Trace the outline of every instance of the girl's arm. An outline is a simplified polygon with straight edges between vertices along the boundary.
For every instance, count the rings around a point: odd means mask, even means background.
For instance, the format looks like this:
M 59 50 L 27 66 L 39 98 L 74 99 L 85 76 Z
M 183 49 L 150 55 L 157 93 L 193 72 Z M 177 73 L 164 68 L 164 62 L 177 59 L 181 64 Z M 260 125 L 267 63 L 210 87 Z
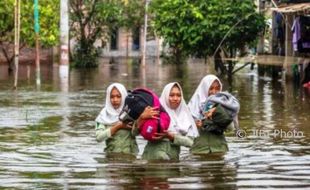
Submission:
M 190 147 L 192 146 L 194 142 L 192 137 L 180 135 L 181 134 L 178 134 L 174 135 L 173 145 L 174 144 L 181 146 Z
M 113 136 L 118 130 L 123 129 L 128 129 L 127 125 L 121 122 L 117 122 L 117 123 L 112 126 L 114 127 L 111 127 L 111 136 Z
M 176 145 L 181 146 L 191 147 L 193 144 L 194 143 L 193 138 L 187 136 L 179 135 L 181 134 L 176 134 L 166 131 L 162 133 L 155 133 L 155 137 L 152 137 L 157 140 L 163 140 L 161 139 L 165 138 L 169 139 L 172 143 Z
M 96 122 L 96 138 L 97 142 L 101 142 L 109 138 L 110 136 L 111 138 L 111 128 L 109 128 L 106 126 L 100 123 Z
M 106 127 L 106 126 L 102 124 L 97 122 L 96 125 L 96 140 L 99 142 L 106 140 L 116 134 L 117 131 L 121 129 L 131 129 L 131 127 L 129 127 L 125 124 L 121 123 L 123 122 L 118 122 L 111 127 Z

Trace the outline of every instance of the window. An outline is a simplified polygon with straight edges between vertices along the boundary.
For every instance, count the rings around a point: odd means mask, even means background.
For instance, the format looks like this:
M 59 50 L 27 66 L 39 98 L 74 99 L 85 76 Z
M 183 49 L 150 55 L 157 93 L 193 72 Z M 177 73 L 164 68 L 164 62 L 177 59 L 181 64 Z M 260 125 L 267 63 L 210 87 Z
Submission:
M 117 50 L 118 46 L 117 48 L 118 40 L 118 29 L 114 29 L 111 34 L 110 43 L 110 49 L 113 50 Z
M 140 29 L 141 28 L 137 27 L 133 29 L 132 32 L 132 50 L 139 50 L 140 48 Z

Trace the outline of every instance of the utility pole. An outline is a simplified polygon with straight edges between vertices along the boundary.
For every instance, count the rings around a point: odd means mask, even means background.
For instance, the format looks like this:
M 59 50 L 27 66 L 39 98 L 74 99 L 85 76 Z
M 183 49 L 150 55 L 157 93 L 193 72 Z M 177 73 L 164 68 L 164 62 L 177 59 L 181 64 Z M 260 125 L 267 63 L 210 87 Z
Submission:
M 39 40 L 40 38 L 39 33 L 40 29 L 39 20 L 38 0 L 34 0 L 34 21 L 35 39 L 36 48 L 35 51 L 35 56 L 36 74 L 36 85 L 39 86 L 41 85 L 40 74 L 40 45 Z
M 147 12 L 149 0 L 145 0 L 145 6 L 144 21 L 143 37 L 143 41 L 142 56 L 142 67 L 145 67 L 146 59 L 146 49 L 147 33 L 147 23 L 148 25 L 147 21 L 148 17 Z
M 69 23 L 68 4 L 68 0 L 61 0 L 61 4 L 60 21 L 60 61 L 60 65 L 69 65 L 69 27 Z
M 18 77 L 18 73 L 19 55 L 19 50 L 20 32 L 20 2 L 19 0 L 15 0 L 15 5 L 14 3 L 15 8 L 14 23 L 14 63 L 15 67 L 14 84 L 14 89 L 18 88 L 17 87 Z
M 61 3 L 60 14 L 60 60 L 59 73 L 61 90 L 65 92 L 67 92 L 69 87 L 68 85 L 69 81 L 69 13 L 68 0 L 61 0 L 60 3 Z

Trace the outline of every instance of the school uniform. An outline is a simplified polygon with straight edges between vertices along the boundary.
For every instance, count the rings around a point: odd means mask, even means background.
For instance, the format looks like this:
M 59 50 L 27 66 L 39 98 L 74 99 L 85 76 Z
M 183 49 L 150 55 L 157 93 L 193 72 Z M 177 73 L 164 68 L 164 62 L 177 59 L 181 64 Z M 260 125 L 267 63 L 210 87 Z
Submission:
M 160 100 L 162 106 L 166 110 L 170 117 L 170 124 L 168 129 L 168 133 L 169 132 L 174 134 L 174 140 L 172 141 L 166 138 L 155 142 L 148 141 L 143 153 L 142 158 L 148 160 L 178 160 L 180 153 L 180 146 L 191 147 L 193 143 L 193 139 L 199 135 L 196 125 L 187 106 L 183 97 L 183 94 L 181 86 L 178 83 L 174 82 L 168 84 L 165 86 L 161 95 Z M 171 109 L 169 102 L 169 95 L 174 85 L 178 86 L 181 92 L 181 101 L 179 107 L 176 109 Z
M 127 90 L 122 84 L 118 83 L 113 83 L 107 88 L 107 92 L 106 97 L 105 106 L 100 113 L 96 119 L 96 140 L 99 142 L 105 141 L 106 146 L 104 150 L 107 154 L 112 153 L 121 153 L 128 154 L 137 155 L 138 149 L 135 136 L 139 133 L 136 131 L 125 129 L 121 129 L 116 132 L 112 137 L 111 133 L 111 129 L 119 120 L 119 114 L 123 107 L 125 99 L 127 95 Z M 114 109 L 110 101 L 110 96 L 111 92 L 114 87 L 120 92 L 121 96 L 121 104 L 118 109 Z
M 199 132 L 199 137 L 198 137 L 194 139 L 194 143 L 190 150 L 191 153 L 196 154 L 204 154 L 211 153 L 226 152 L 228 151 L 228 147 L 226 139 L 224 134 L 215 134 L 206 130 L 200 127 Z M 203 106 L 208 97 L 209 91 L 210 88 L 214 81 L 218 81 L 220 85 L 220 92 L 222 89 L 222 85 L 219 79 L 214 75 L 207 75 L 202 79 L 195 92 L 190 100 L 188 104 L 189 109 L 193 117 L 197 120 L 199 120 L 203 119 Z

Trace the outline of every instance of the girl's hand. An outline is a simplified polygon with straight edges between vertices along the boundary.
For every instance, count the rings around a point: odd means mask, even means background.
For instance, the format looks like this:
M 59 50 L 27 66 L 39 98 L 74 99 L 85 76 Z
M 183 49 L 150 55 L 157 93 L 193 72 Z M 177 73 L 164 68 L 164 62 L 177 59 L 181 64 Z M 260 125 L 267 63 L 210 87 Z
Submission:
M 162 140 L 163 138 L 167 138 L 171 141 L 175 140 L 174 139 L 174 134 L 171 133 L 167 131 L 165 131 L 161 133 L 155 133 L 153 137 L 153 139 L 158 140 Z
M 216 111 L 216 107 L 212 108 L 209 110 L 209 111 L 204 114 L 206 118 L 212 120 L 212 116 L 215 111 Z
M 141 128 L 140 127 L 143 122 L 143 120 L 150 119 L 159 119 L 159 113 L 158 108 L 147 106 L 144 110 L 142 114 L 139 117 L 137 121 L 137 128 Z
M 120 122 L 115 123 L 113 127 L 111 127 L 111 135 L 113 136 L 118 130 L 123 129 L 131 130 L 132 129 L 131 126 L 128 125 L 124 123 L 119 121 Z
M 142 114 L 141 114 L 139 118 L 143 120 L 146 119 L 158 119 L 159 115 L 159 113 L 158 108 L 147 106 L 144 110 Z
M 132 130 L 132 125 L 125 123 L 121 123 L 120 128 L 118 129 L 123 129 Z
M 202 121 L 200 120 L 195 120 L 195 121 L 197 128 L 201 128 L 202 126 Z

